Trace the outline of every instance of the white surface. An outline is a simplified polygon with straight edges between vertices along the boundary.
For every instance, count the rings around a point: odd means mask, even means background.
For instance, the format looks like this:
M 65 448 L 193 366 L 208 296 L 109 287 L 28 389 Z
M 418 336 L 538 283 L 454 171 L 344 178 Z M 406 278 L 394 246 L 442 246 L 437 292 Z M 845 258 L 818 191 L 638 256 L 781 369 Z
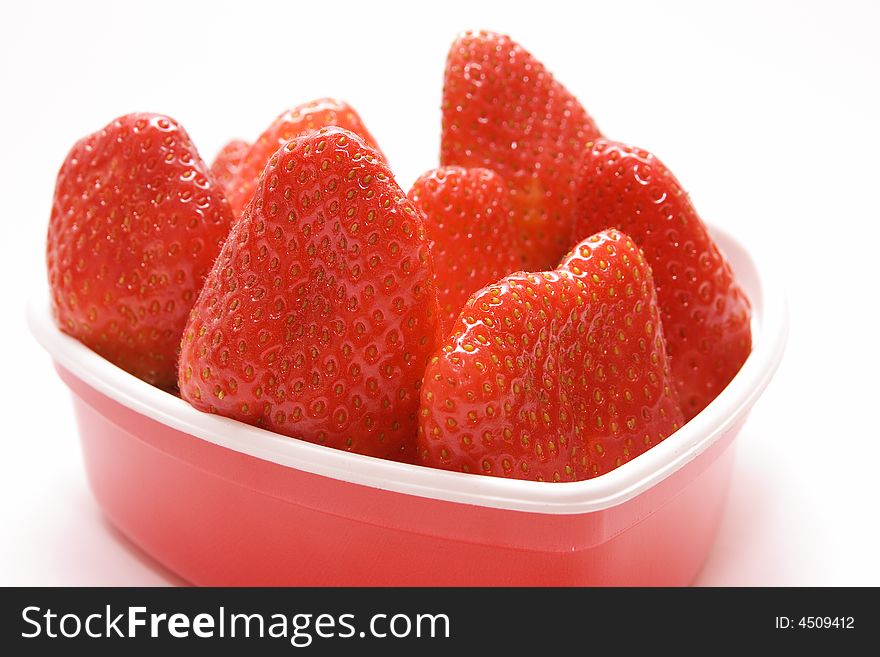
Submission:
M 752 301 L 752 351 L 735 378 L 699 415 L 647 453 L 600 477 L 584 481 L 556 484 L 488 477 L 432 469 L 344 452 L 297 440 L 222 417 L 198 411 L 183 400 L 147 384 L 119 368 L 58 329 L 51 314 L 47 295 L 38 295 L 28 304 L 28 324 L 31 332 L 59 366 L 104 395 L 156 421 L 209 442 L 245 454 L 302 471 L 375 488 L 422 497 L 502 509 L 551 514 L 578 514 L 603 510 L 624 503 L 655 486 L 689 464 L 742 421 L 767 386 L 780 362 L 787 339 L 786 301 L 774 278 L 779 273 L 773 263 L 762 262 L 758 253 L 749 253 L 733 237 L 715 231 L 717 244 L 724 250 L 743 288 Z
M 42 277 L 43 242 L 55 174 L 72 142 L 123 112 L 142 110 L 166 112 L 182 122 L 208 160 L 229 136 L 253 138 L 286 106 L 323 95 L 340 95 L 357 107 L 406 187 L 437 160 L 442 72 L 446 49 L 457 30 L 479 26 L 508 32 L 538 56 L 581 99 L 607 135 L 654 150 L 686 185 L 703 217 L 750 239 L 777 244 L 790 300 L 792 332 L 785 360 L 739 439 L 734 483 L 718 540 L 699 584 L 880 584 L 880 483 L 880 429 L 874 418 L 878 369 L 876 275 L 880 212 L 876 196 L 880 156 L 877 28 L 880 12 L 874 3 L 740 3 L 729 11 L 698 3 L 603 3 L 577 9 L 545 1 L 520 8 L 509 3 L 445 3 L 419 13 L 371 9 L 376 3 L 335 3 L 332 14 L 287 3 L 152 3 L 128 10 L 121 2 L 93 7 L 5 5 L 0 10 L 0 187 L 3 205 L 0 265 L 4 282 L 2 388 L 4 454 L 0 479 L 0 584 L 163 584 L 177 581 L 117 535 L 102 519 L 86 487 L 67 391 L 24 326 L 24 304 Z

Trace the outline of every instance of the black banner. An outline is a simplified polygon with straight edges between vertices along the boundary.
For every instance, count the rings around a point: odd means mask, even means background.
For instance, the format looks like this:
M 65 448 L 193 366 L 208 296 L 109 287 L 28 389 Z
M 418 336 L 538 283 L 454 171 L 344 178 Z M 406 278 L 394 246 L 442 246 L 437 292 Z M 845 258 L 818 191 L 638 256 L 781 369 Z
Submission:
M 5 589 L 0 618 L 4 654 L 61 654 L 64 649 L 87 650 L 91 655 L 118 654 L 137 648 L 161 649 L 163 655 L 192 654 L 192 650 L 209 650 L 211 654 L 346 654 L 356 652 L 432 655 L 490 645 L 493 655 L 509 651 L 514 655 L 552 651 L 588 651 L 600 646 L 621 649 L 694 649 L 704 653 L 741 647 L 745 649 L 842 648 L 871 645 L 880 618 L 875 589 L 335 589 Z

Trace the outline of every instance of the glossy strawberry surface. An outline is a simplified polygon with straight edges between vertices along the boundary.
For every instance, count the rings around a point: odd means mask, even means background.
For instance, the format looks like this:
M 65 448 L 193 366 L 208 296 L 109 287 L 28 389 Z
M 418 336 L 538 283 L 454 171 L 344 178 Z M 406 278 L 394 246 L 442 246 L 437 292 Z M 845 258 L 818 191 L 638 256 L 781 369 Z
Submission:
M 579 243 L 556 270 L 539 273 L 516 273 L 478 291 L 467 303 L 457 321 L 455 331 L 429 363 L 421 396 L 419 447 L 422 463 L 455 471 L 550 482 L 583 480 L 608 472 L 668 437 L 684 423 L 669 372 L 664 336 L 650 270 L 637 246 L 625 234 L 606 230 Z
M 464 304 L 473 292 L 519 269 L 521 264 L 513 221 L 513 213 L 506 184 L 496 173 L 486 169 L 466 169 L 459 167 L 442 167 L 425 173 L 413 184 L 408 196 L 424 214 L 426 231 L 434 261 L 437 293 L 440 304 L 444 331 L 449 330 Z
M 101 130 L 79 141 L 66 157 L 57 178 L 47 238 L 47 263 L 53 313 L 60 328 L 119 366 L 150 383 L 172 388 L 176 381 L 178 346 L 188 314 L 229 230 L 233 216 L 224 195 L 180 124 L 163 115 L 140 113 L 119 117 Z
M 233 139 L 226 143 L 218 153 L 212 163 L 210 168 L 215 180 L 219 183 L 226 189 L 232 182 L 240 166 L 242 160 L 250 147 L 249 143 L 243 140 L 237 139 Z
M 439 343 L 438 307 L 433 284 L 433 268 L 420 214 L 397 185 L 380 156 L 353 133 L 334 127 L 291 139 L 270 157 L 253 199 L 233 229 L 194 308 L 184 336 L 180 366 L 180 393 L 194 406 L 304 440 L 364 454 L 400 460 L 413 460 L 420 386 L 426 362 Z
M 660 160 L 645 150 L 606 140 L 597 140 L 589 149 L 582 174 L 579 215 L 572 236 L 573 241 L 610 226 L 625 231 L 643 250 L 652 268 L 667 341 L 672 370 L 685 415 L 689 420 L 716 397 L 737 373 L 751 351 L 750 304 L 736 280 L 728 262 L 718 248 L 681 185 Z
M 571 246 L 569 238 L 576 208 L 576 178 L 587 143 L 600 135 L 596 125 L 575 97 L 561 85 L 543 65 L 521 46 L 506 36 L 489 32 L 469 32 L 459 36 L 450 49 L 445 72 L 442 108 L 441 164 L 489 168 L 500 174 L 510 186 L 516 227 L 524 256 L 522 267 L 533 271 L 553 268 Z
M 369 146 L 379 152 L 377 144 L 354 109 L 343 101 L 328 98 L 324 98 L 297 106 L 280 114 L 251 146 L 242 158 L 235 176 L 227 187 L 227 195 L 236 217 L 241 214 L 253 196 L 258 180 L 266 165 L 269 158 L 277 151 L 279 147 L 295 137 L 324 127 L 335 126 L 348 130 L 356 134 Z

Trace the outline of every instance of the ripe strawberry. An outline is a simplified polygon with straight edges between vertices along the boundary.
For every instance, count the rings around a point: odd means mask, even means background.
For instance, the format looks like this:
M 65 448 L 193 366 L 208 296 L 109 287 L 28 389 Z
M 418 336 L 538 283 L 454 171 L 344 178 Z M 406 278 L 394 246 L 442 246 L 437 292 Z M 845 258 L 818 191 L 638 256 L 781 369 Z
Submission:
M 304 440 L 374 456 L 404 460 L 413 460 L 417 421 L 418 393 L 426 362 L 439 343 L 438 312 L 430 253 L 419 213 L 395 183 L 391 172 L 376 152 L 354 134 L 334 126 L 291 139 L 270 158 L 250 204 L 232 230 L 194 308 L 183 338 L 179 377 L 182 397 L 199 409 L 224 415 Z
M 352 107 L 342 101 L 325 98 L 300 105 L 280 114 L 250 148 L 241 160 L 237 173 L 227 188 L 227 195 L 236 217 L 240 216 L 252 197 L 259 178 L 265 167 L 268 160 L 278 149 L 292 138 L 324 127 L 335 126 L 348 130 L 356 134 L 369 146 L 379 151 L 374 139 L 363 124 L 359 116 Z
M 210 167 L 211 172 L 215 180 L 225 188 L 229 187 L 230 183 L 234 178 L 244 156 L 250 147 L 248 142 L 238 139 L 233 139 L 226 143 L 218 153 Z
M 590 148 L 586 157 L 579 203 L 580 213 L 573 232 L 573 241 L 611 226 L 626 232 L 643 250 L 652 268 L 666 336 L 671 365 L 685 417 L 690 419 L 702 410 L 731 381 L 751 351 L 750 303 L 736 281 L 729 265 L 717 247 L 678 181 L 658 159 L 646 151 L 607 140 L 597 140 Z
M 684 422 L 669 374 L 662 327 L 650 270 L 637 246 L 626 236 L 613 230 L 599 233 L 577 245 L 556 270 L 539 273 L 516 273 L 477 292 L 468 302 L 456 324 L 458 328 L 428 365 L 422 390 L 418 446 L 423 463 L 451 470 L 542 481 L 576 481 L 600 475 L 630 460 L 678 429 Z
M 176 381 L 178 347 L 188 313 L 233 221 L 229 205 L 183 128 L 167 116 L 142 113 L 125 115 L 74 145 L 58 173 L 47 239 L 47 261 L 54 316 L 60 328 L 122 368 L 156 386 L 173 387 Z
M 500 174 L 510 186 L 517 228 L 525 255 L 522 266 L 532 271 L 553 268 L 571 245 L 568 240 L 574 218 L 576 195 L 576 176 L 586 144 L 601 135 L 593 121 L 577 100 L 529 53 L 506 36 L 487 32 L 467 32 L 455 41 L 448 55 L 443 94 L 443 122 L 440 164 L 490 168 Z
M 459 167 L 444 167 L 424 173 L 415 183 L 409 193 L 409 197 L 424 214 L 426 231 L 434 261 L 436 287 L 441 310 L 441 323 L 445 334 L 449 330 L 470 295 L 480 288 L 518 269 L 520 265 L 507 187 L 499 175 L 487 169 L 466 169 Z

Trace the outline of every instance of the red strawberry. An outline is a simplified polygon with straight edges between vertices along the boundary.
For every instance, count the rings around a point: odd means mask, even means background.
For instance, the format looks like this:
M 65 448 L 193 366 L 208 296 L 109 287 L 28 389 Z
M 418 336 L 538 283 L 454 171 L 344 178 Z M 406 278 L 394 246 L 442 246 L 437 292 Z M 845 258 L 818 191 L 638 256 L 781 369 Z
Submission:
M 364 454 L 402 460 L 413 460 L 417 421 L 418 393 L 426 362 L 439 343 L 438 311 L 430 255 L 419 213 L 401 191 L 380 156 L 353 133 L 333 127 L 290 140 L 270 158 L 251 202 L 233 229 L 194 308 L 184 336 L 180 364 L 181 395 L 198 409 L 220 414 L 301 439 Z
M 444 332 L 448 331 L 469 296 L 480 288 L 518 269 L 520 265 L 516 235 L 512 225 L 512 214 L 507 187 L 501 177 L 487 169 L 466 169 L 459 167 L 444 167 L 427 172 L 416 181 L 408 196 L 425 215 L 425 227 L 434 260 L 436 286 Z
M 443 125 L 440 164 L 490 168 L 499 173 L 511 187 L 516 223 L 525 256 L 522 266 L 531 270 L 552 269 L 571 245 L 568 240 L 574 218 L 576 195 L 576 176 L 585 144 L 601 135 L 593 121 L 577 100 L 529 53 L 506 36 L 487 32 L 467 32 L 454 43 L 448 55 L 443 94 Z
M 421 395 L 419 448 L 423 463 L 451 470 L 542 481 L 579 481 L 604 473 L 637 456 L 684 424 L 669 374 L 664 338 L 649 266 L 629 237 L 615 231 L 604 231 L 578 244 L 556 270 L 540 273 L 516 273 L 479 291 L 469 300 L 457 322 L 457 331 L 428 365 Z
M 188 314 L 231 225 L 232 215 L 222 190 L 214 181 L 184 129 L 172 119 L 161 115 L 142 113 L 120 117 L 101 130 L 79 141 L 71 150 L 58 174 L 47 239 L 47 263 L 54 315 L 59 327 L 120 367 L 156 386 L 173 387 L 176 381 L 178 347 Z
M 379 150 L 372 135 L 368 132 L 355 110 L 343 101 L 325 98 L 300 105 L 280 114 L 250 148 L 242 159 L 236 175 L 228 187 L 227 194 L 236 217 L 240 215 L 251 199 L 260 176 L 264 169 L 269 158 L 283 145 L 291 139 L 307 132 L 330 126 L 341 127 L 358 135 L 367 145 Z
M 614 227 L 626 232 L 643 250 L 652 268 L 666 336 L 673 377 L 676 383 L 685 417 L 690 419 L 703 409 L 731 381 L 751 351 L 750 303 L 736 281 L 729 265 L 717 247 L 678 181 L 658 159 L 646 151 L 607 140 L 597 140 L 586 157 L 579 203 L 580 213 L 572 235 L 575 240 L 605 228 Z
M 243 158 L 251 146 L 248 142 L 238 139 L 233 139 L 226 143 L 216 156 L 211 166 L 211 171 L 215 180 L 226 188 L 230 185 L 236 174 Z

